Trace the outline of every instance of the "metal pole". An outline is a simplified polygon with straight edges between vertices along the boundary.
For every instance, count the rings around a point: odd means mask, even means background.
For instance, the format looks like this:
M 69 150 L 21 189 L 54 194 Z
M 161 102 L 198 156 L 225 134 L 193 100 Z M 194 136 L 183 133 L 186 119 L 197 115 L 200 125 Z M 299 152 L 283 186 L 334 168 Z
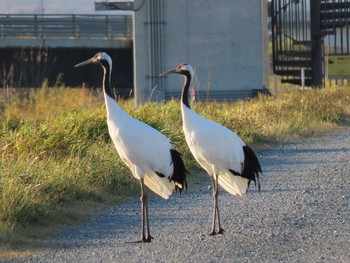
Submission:
M 301 68 L 301 89 L 304 90 L 305 88 L 305 68 Z
M 272 51 L 273 69 L 273 73 L 276 74 L 276 67 L 274 66 L 276 59 L 276 34 L 275 30 L 276 24 L 276 16 L 277 14 L 275 12 L 275 0 L 272 0 L 271 2 L 270 9 L 271 7 L 270 13 L 271 11 L 271 24 L 272 42 Z
M 320 0 L 311 0 L 310 3 L 311 30 L 311 34 L 312 64 L 312 87 L 322 87 L 322 56 L 323 58 L 322 49 L 322 38 L 320 30 Z

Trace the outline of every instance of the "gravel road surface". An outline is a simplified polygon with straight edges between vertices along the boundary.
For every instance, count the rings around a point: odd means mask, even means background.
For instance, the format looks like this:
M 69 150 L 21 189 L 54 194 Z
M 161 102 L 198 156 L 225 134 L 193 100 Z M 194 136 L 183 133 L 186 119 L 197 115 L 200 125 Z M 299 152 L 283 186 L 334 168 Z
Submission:
M 117 207 L 113 207 L 95 216 L 87 223 L 72 227 L 63 232 L 51 237 L 46 241 L 48 245 L 44 252 L 27 258 L 12 260 L 7 262 L 229 262 L 350 262 L 350 212 L 349 208 L 350 198 L 350 128 L 315 140 L 279 144 L 272 149 L 258 152 L 264 172 L 261 193 L 252 187 L 245 197 L 232 196 L 221 190 L 219 198 L 219 205 L 224 235 L 210 236 L 206 234 L 210 231 L 213 205 L 211 184 L 209 177 L 205 174 L 198 176 L 198 180 L 189 185 L 189 191 L 181 196 L 174 194 L 168 202 L 157 197 L 151 197 L 149 204 L 151 233 L 154 238 L 153 243 L 139 244 L 124 243 L 140 238 L 140 200 L 136 199 Z

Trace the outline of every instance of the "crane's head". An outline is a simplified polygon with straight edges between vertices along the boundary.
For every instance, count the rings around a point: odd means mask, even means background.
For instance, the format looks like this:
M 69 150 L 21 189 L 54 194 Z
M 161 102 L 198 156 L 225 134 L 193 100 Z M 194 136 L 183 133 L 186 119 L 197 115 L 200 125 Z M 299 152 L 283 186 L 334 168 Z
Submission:
M 194 71 L 191 65 L 186 63 L 182 63 L 177 67 L 173 69 L 166 72 L 160 74 L 159 77 L 165 77 L 166 75 L 174 73 L 184 75 L 190 75 L 192 78 L 194 75 Z
M 104 67 L 108 66 L 105 64 L 108 64 L 110 68 L 112 65 L 112 60 L 110 56 L 107 53 L 103 52 L 99 52 L 93 57 L 87 60 L 82 62 L 75 65 L 75 67 L 79 67 L 84 66 L 88 64 L 99 64 Z

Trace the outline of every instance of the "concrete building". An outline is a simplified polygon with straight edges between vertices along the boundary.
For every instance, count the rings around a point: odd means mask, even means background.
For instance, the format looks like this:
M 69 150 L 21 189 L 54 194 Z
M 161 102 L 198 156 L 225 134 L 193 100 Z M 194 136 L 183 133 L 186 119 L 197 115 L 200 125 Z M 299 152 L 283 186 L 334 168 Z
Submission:
M 190 63 L 195 69 L 197 76 L 194 83 L 197 99 L 207 99 L 230 100 L 252 96 L 257 91 L 269 88 L 269 65 L 267 19 L 267 0 L 259 0 L 145 0 L 142 7 L 134 13 L 134 79 L 136 102 L 141 103 L 148 100 L 163 100 L 172 97 L 179 97 L 184 79 L 178 77 L 170 76 L 165 79 L 158 79 L 159 73 L 172 68 L 183 62 Z

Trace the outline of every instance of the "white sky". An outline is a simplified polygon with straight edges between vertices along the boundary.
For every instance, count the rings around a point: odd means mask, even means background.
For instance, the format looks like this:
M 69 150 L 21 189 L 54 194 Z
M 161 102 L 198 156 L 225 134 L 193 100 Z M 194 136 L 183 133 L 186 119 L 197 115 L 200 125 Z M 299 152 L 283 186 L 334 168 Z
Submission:
M 94 0 L 0 0 L 0 13 L 5 14 L 40 14 L 43 12 L 46 14 L 103 14 L 107 12 L 102 11 L 94 11 Z M 107 14 L 125 14 L 125 12 L 115 11 L 108 11 Z M 104 1 L 102 0 L 98 0 L 99 2 Z

